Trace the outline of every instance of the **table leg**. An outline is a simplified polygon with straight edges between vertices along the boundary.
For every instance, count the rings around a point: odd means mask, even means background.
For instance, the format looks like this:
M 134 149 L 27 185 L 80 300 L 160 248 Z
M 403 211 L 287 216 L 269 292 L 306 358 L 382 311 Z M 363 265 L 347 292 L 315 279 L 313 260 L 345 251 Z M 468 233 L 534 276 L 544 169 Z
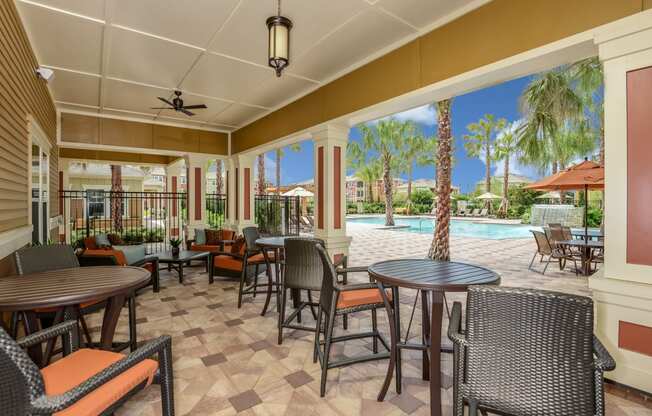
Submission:
M 266 313 L 270 303 L 273 289 L 273 280 L 271 264 L 267 251 L 264 247 L 262 250 L 263 256 L 265 260 L 266 266 L 266 272 L 268 279 L 268 288 L 265 303 L 262 311 L 260 316 L 264 316 Z
M 437 291 L 431 291 L 432 303 L 430 334 L 430 400 L 431 416 L 442 416 L 441 399 L 441 335 L 443 312 L 443 292 Z
M 430 341 L 430 317 L 428 299 L 428 291 L 421 291 L 422 309 L 422 341 L 424 345 L 428 345 Z M 422 379 L 426 381 L 430 379 L 429 366 L 429 358 L 428 353 L 425 349 L 422 353 Z
M 136 314 L 136 310 L 135 293 L 128 298 L 129 335 L 130 351 L 132 352 L 137 349 L 137 331 Z
M 180 262 L 178 265 L 178 273 L 179 283 L 182 284 L 183 284 L 183 277 L 184 279 L 183 270 L 183 262 Z
M 103 320 L 101 331 L 100 348 L 107 350 L 111 350 L 112 348 L 115 331 L 120 314 L 126 298 L 125 294 L 120 294 L 108 299 L 106 305 Z
M 39 325 L 37 316 L 34 311 L 24 311 L 23 314 L 23 321 L 25 333 L 26 336 L 36 332 L 39 330 Z M 41 344 L 36 345 L 28 348 L 28 353 L 33 362 L 40 368 L 43 366 L 43 352 Z
M 397 347 L 398 340 L 395 326 L 393 325 L 394 319 L 394 310 L 393 305 L 395 298 L 390 302 L 386 294 L 385 287 L 381 282 L 376 282 L 384 302 L 388 318 L 390 333 L 390 359 L 385 379 L 377 398 L 377 401 L 382 402 L 384 399 L 389 388 L 396 363 Z
M 395 307 L 394 310 L 394 324 L 396 336 L 396 342 L 399 343 L 401 342 L 401 329 L 400 310 L 399 287 L 392 287 L 392 293 Z M 401 394 L 402 390 L 402 349 L 397 347 L 396 355 L 395 359 L 396 365 L 396 390 L 397 394 Z

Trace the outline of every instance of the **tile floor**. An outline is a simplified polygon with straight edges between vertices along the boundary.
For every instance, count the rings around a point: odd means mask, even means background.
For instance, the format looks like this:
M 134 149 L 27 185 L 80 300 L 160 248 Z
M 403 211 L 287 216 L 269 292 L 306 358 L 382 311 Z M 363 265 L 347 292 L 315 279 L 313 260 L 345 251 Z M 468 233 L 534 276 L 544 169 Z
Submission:
M 181 286 L 171 273 L 161 272 L 163 290 L 157 294 L 147 292 L 138 297 L 138 330 L 140 339 L 146 340 L 165 333 L 173 336 L 175 395 L 177 415 L 373 415 L 428 414 L 428 386 L 421 378 L 420 353 L 404 352 L 403 366 L 404 382 L 403 393 L 396 396 L 393 384 L 384 403 L 378 403 L 376 398 L 385 374 L 387 361 L 378 361 L 329 370 L 326 398 L 319 398 L 320 367 L 312 362 L 312 334 L 287 330 L 283 345 L 277 345 L 276 314 L 273 310 L 261 318 L 263 298 L 249 299 L 240 310 L 236 308 L 236 283 L 232 281 L 217 281 L 210 286 L 202 265 L 188 270 L 185 283 Z M 535 246 L 531 240 L 490 241 L 465 238 L 452 238 L 452 260 L 472 262 L 492 268 L 501 274 L 503 285 L 534 287 L 588 295 L 586 279 L 551 266 L 545 276 L 526 271 Z M 349 233 L 353 238 L 350 254 L 350 265 L 362 265 L 383 259 L 413 256 L 422 257 L 428 249 L 431 236 L 395 231 L 375 230 L 363 225 L 349 225 Z M 159 389 L 153 386 L 135 397 L 116 414 L 121 415 L 160 415 Z M 652 406 L 628 400 L 620 394 L 607 394 L 607 416 L 652 416 Z M 452 357 L 445 355 L 442 362 L 444 414 L 451 414 Z M 333 347 L 335 356 L 348 356 L 368 351 L 368 345 L 361 340 Z M 350 317 L 350 331 L 370 328 L 369 314 L 361 313 Z M 408 291 L 402 298 L 404 319 L 408 320 L 413 297 Z M 116 338 L 125 338 L 127 333 L 126 322 L 124 318 L 118 328 Z M 386 317 L 381 313 L 379 319 L 382 331 L 386 333 Z M 415 338 L 420 331 L 417 319 L 411 333 Z M 449 300 L 463 300 L 463 295 L 449 296 Z M 310 314 L 304 314 L 304 322 L 312 322 Z M 93 317 L 94 326 L 99 325 L 98 317 Z M 354 279 L 366 279 L 362 274 Z

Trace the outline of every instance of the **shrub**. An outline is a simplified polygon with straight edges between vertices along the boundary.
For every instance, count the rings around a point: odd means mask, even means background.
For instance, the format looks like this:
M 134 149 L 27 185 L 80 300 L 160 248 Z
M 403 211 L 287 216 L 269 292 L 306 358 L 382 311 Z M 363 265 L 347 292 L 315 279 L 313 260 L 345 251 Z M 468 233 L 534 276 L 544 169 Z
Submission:
M 429 190 L 425 189 L 418 189 L 413 192 L 411 198 L 412 202 L 417 205 L 426 205 L 430 207 L 433 203 L 434 197 L 433 193 Z
M 522 214 L 520 218 L 521 218 L 521 222 L 524 224 L 530 224 L 530 211 L 526 211 L 526 212 Z
M 602 223 L 603 212 L 601 209 L 589 207 L 587 214 L 587 222 L 589 227 L 599 227 Z

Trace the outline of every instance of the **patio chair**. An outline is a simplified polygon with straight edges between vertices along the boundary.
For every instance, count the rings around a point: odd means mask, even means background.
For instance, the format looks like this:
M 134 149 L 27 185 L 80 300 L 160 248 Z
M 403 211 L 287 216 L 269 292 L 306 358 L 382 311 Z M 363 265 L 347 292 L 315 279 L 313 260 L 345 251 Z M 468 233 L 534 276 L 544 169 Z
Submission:
M 240 277 L 240 282 L 238 294 L 238 308 L 241 308 L 243 296 L 250 295 L 255 298 L 257 294 L 267 294 L 267 287 L 262 290 L 258 290 L 258 278 L 260 273 L 266 270 L 266 261 L 261 249 L 257 246 L 256 241 L 261 237 L 258 228 L 254 226 L 243 228 L 244 243 L 245 241 L 242 259 L 243 263 L 243 268 Z M 253 277 L 246 273 L 246 268 L 253 265 L 254 269 Z M 277 260 L 272 255 L 269 259 L 272 264 Z M 278 282 L 275 282 L 276 288 L 278 289 Z
M 486 208 L 483 208 L 478 215 L 480 217 L 487 217 L 489 212 L 490 211 Z
M 373 283 L 340 286 L 337 281 L 337 274 L 329 255 L 321 244 L 316 244 L 315 247 L 320 256 L 323 270 L 323 275 L 316 327 L 313 362 L 319 361 L 322 371 L 320 389 L 320 396 L 325 397 L 327 375 L 329 369 L 347 365 L 381 359 L 389 358 L 390 347 L 377 330 L 377 308 L 384 308 L 384 302 L 377 286 Z M 372 330 L 367 332 L 334 337 L 335 316 L 362 311 L 371 311 Z M 330 356 L 332 343 L 364 338 L 372 338 L 372 354 L 350 357 L 337 361 L 331 361 Z M 379 354 L 378 348 L 379 341 L 388 352 Z M 322 323 L 325 341 L 321 342 Z
M 453 398 L 453 416 L 463 416 L 465 405 L 469 406 L 469 416 L 476 416 L 478 411 L 507 415 L 549 415 L 604 416 L 603 372 L 615 369 L 615 362 L 593 333 L 593 301 L 587 297 L 540 290 L 486 286 L 469 287 L 466 311 L 466 329 L 462 329 L 462 306 L 458 301 L 454 303 L 448 329 L 448 336 L 454 347 Z
M 319 253 L 316 248 L 317 243 L 324 246 L 323 240 L 314 238 L 295 237 L 285 239 L 285 250 L 283 279 L 280 289 L 282 293 L 280 299 L 278 345 L 282 344 L 283 328 L 315 332 L 315 328 L 292 324 L 296 318 L 298 324 L 301 324 L 301 316 L 302 310 L 309 306 L 315 320 L 317 316 L 315 309 L 320 305 L 312 300 L 312 292 L 321 290 L 324 273 Z M 338 280 L 338 284 L 346 285 L 348 281 L 348 273 L 367 272 L 368 267 L 347 267 L 348 260 L 347 256 L 337 256 L 334 265 Z M 292 314 L 285 318 L 287 306 L 287 289 L 294 290 L 307 290 L 308 301 L 299 303 Z M 343 314 L 343 328 L 348 330 L 348 314 Z
M 578 275 L 577 261 L 577 257 L 571 254 L 568 254 L 558 247 L 551 244 L 546 234 L 542 232 L 534 230 L 531 230 L 537 245 L 537 250 L 534 254 L 528 267 L 528 270 L 537 271 L 533 267 L 534 262 L 538 254 L 540 257 L 540 263 L 545 263 L 545 266 L 541 274 L 545 274 L 546 271 L 550 263 L 555 262 L 559 263 L 560 270 L 565 269 L 566 260 L 573 261 L 575 268 L 575 274 Z
M 476 208 L 472 210 L 465 216 L 472 217 L 477 217 L 481 210 L 478 208 Z
M 72 340 L 76 339 L 77 324 L 73 321 L 67 321 L 31 335 L 16 342 L 0 327 L 0 400 L 3 415 L 12 416 L 45 415 L 75 415 L 80 416 L 111 415 L 136 393 L 146 388 L 153 382 L 161 385 L 162 412 L 163 416 L 174 416 L 174 409 L 171 340 L 170 336 L 162 336 L 147 343 L 127 356 L 117 353 L 102 350 L 78 349 Z M 66 354 L 63 358 L 40 370 L 23 349 L 57 338 L 62 337 Z M 148 357 L 158 354 L 158 362 Z

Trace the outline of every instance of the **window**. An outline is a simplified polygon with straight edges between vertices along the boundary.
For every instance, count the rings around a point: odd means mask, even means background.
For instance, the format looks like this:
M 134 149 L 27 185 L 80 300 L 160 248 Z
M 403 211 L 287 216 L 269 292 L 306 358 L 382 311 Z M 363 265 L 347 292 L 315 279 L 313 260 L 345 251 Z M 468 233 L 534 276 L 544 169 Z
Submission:
M 103 189 L 86 189 L 88 216 L 95 218 L 111 218 L 111 203 L 110 192 Z M 127 215 L 127 198 L 123 196 L 119 197 L 121 205 L 121 215 L 126 218 Z
M 31 213 L 32 235 L 32 243 L 46 244 L 50 238 L 49 219 L 49 154 L 50 144 L 45 135 L 35 123 L 31 121 L 30 126 L 30 137 L 32 144 L 30 168 L 31 184 Z

